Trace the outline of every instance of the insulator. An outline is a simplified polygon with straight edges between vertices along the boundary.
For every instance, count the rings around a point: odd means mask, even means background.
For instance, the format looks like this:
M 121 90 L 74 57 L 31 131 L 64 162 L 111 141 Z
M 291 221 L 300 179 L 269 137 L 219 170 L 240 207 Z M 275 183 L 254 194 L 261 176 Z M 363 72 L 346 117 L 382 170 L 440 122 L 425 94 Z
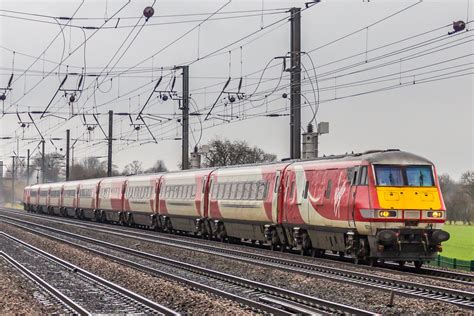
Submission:
M 143 14 L 146 18 L 146 20 L 147 20 L 154 15 L 154 8 L 150 6 L 148 6 L 143 10 Z
M 466 25 L 465 26 L 465 22 L 461 20 L 454 22 L 453 23 L 453 28 L 455 32 L 458 32 L 464 30 Z

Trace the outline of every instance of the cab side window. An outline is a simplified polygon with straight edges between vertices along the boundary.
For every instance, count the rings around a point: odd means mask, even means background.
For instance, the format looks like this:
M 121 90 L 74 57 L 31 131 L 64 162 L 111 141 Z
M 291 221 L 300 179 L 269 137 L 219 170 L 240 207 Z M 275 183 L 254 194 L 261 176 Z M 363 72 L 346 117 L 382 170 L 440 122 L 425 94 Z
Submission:
M 358 185 L 368 185 L 367 168 L 367 166 L 361 166 L 359 170 Z
M 328 199 L 329 199 L 331 195 L 332 185 L 332 179 L 329 179 L 327 185 L 327 187 L 325 193 L 325 198 Z

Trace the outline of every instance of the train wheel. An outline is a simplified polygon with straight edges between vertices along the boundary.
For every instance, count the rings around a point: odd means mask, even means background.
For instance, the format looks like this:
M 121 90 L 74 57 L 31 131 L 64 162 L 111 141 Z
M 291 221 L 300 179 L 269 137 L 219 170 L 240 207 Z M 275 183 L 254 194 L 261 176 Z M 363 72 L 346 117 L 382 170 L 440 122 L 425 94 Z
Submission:
M 414 261 L 414 265 L 416 269 L 421 269 L 421 268 L 423 264 L 423 262 L 418 260 L 416 261 Z

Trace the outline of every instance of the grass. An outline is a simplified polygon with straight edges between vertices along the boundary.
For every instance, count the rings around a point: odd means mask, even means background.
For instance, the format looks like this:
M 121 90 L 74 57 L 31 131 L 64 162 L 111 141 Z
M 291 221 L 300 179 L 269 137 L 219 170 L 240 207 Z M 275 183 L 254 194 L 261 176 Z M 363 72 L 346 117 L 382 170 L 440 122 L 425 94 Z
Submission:
M 443 229 L 450 233 L 450 239 L 446 242 L 443 243 L 443 251 L 439 254 L 445 257 L 460 259 L 465 260 L 474 260 L 474 226 L 464 225 L 451 225 L 445 224 Z

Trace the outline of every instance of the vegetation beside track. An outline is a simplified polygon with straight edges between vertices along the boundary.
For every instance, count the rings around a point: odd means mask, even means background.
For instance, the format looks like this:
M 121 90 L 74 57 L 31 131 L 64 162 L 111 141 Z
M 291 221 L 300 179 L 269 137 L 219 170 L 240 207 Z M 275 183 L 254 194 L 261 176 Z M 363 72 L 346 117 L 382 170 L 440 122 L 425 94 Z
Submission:
M 451 236 L 449 240 L 443 244 L 443 252 L 440 254 L 445 257 L 460 259 L 465 260 L 474 260 L 474 226 L 468 225 L 462 225 L 458 224 L 450 225 L 446 224 L 443 229 L 449 232 Z

